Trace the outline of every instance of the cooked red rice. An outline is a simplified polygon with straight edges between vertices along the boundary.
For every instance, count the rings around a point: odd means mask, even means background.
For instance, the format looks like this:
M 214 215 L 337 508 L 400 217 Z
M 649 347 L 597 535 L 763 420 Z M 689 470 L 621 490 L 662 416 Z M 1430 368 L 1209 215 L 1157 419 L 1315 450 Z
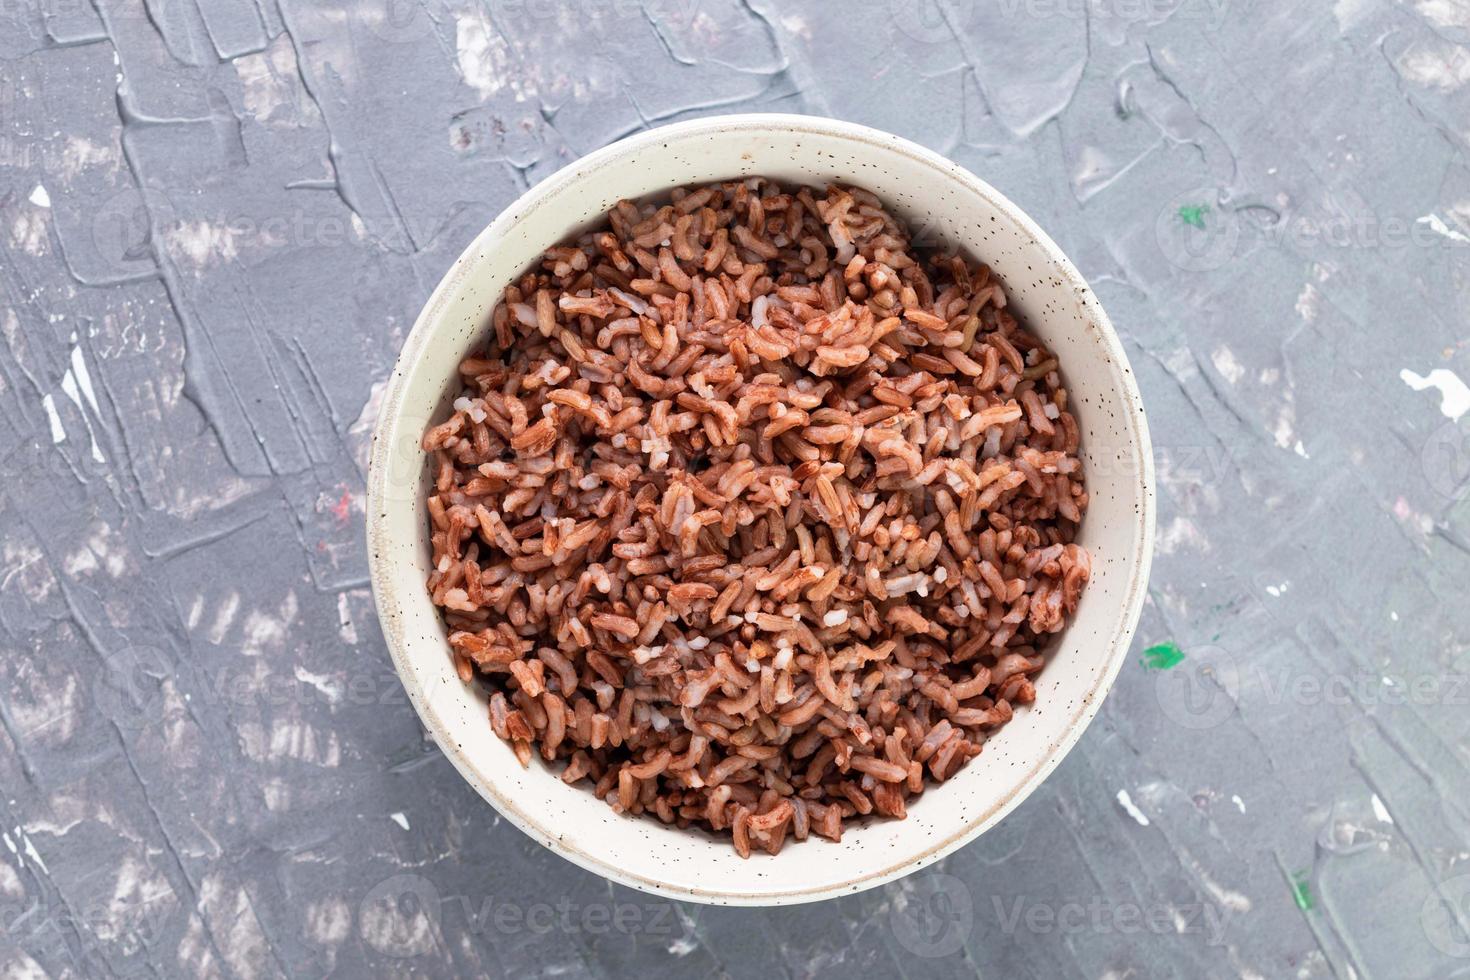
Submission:
M 604 226 L 548 253 L 504 294 L 485 353 L 460 365 L 466 387 L 449 417 L 423 437 L 438 475 L 429 501 L 435 566 L 427 586 L 444 613 L 460 677 L 489 682 L 491 726 L 526 765 L 536 750 L 617 810 L 730 835 L 741 856 L 815 834 L 838 840 L 845 818 L 873 813 L 899 818 L 928 781 L 951 777 L 1033 691 L 1046 639 L 1061 629 L 1089 576 L 1089 555 L 1073 541 L 1086 500 L 1077 453 L 1080 437 L 1054 357 L 1007 312 L 1005 294 L 986 266 L 913 249 L 905 230 L 870 193 L 854 188 L 789 189 L 758 178 L 675 191 L 664 204 L 618 203 Z

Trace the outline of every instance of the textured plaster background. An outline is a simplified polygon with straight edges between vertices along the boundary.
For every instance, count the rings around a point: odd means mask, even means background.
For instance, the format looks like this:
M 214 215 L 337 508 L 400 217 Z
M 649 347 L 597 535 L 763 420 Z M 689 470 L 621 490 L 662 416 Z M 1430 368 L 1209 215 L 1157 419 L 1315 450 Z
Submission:
M 0 0 L 0 976 L 583 976 L 1470 977 L 1470 413 L 1470 4 L 1463 0 L 809 0 Z M 997 829 L 932 870 L 861 896 L 776 913 L 683 906 L 613 887 L 533 845 L 478 799 L 425 737 L 394 676 L 371 609 L 362 536 L 365 451 L 384 379 L 420 304 L 463 245 L 520 192 L 578 155 L 643 127 L 703 113 L 767 110 L 833 115 L 894 131 L 951 156 L 1017 200 L 1071 253 L 1113 316 L 1145 393 L 1161 474 L 1159 555 L 1136 650 L 1088 736 L 1049 782 Z

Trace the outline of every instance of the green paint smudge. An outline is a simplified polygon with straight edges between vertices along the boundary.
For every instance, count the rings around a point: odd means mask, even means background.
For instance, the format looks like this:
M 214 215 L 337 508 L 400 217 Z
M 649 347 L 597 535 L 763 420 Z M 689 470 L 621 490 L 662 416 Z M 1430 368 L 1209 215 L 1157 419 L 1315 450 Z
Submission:
M 1181 205 L 1178 210 L 1179 217 L 1186 224 L 1201 229 L 1205 229 L 1204 214 L 1210 209 L 1205 203 L 1196 205 Z
M 1291 877 L 1293 899 L 1298 909 L 1305 912 L 1313 910 L 1315 906 L 1307 871 L 1297 871 Z
M 1176 666 L 1185 659 L 1185 654 L 1177 645 L 1171 642 L 1166 642 L 1148 647 L 1144 652 L 1140 662 L 1147 670 L 1168 670 Z

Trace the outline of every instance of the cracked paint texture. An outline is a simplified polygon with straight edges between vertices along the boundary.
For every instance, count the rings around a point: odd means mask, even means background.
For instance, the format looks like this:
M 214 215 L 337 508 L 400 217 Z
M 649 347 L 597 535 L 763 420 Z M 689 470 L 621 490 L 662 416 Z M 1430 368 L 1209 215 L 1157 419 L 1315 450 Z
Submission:
M 1463 0 L 995 0 L 804 0 L 18 0 L 0 5 L 0 977 L 579 976 L 1447 977 L 1470 974 L 1470 398 L 1470 11 Z M 1112 315 L 1142 385 L 1156 444 L 1160 499 L 1159 551 L 1138 643 L 1097 721 L 1056 775 L 999 827 L 931 870 L 859 896 L 779 912 L 688 907 L 612 886 L 546 852 L 496 817 L 426 739 L 391 670 L 367 592 L 362 516 L 366 446 L 392 360 L 428 292 L 466 243 L 520 192 L 581 154 L 650 125 L 733 110 L 831 114 L 898 133 L 953 157 L 1018 201 L 1073 256 Z

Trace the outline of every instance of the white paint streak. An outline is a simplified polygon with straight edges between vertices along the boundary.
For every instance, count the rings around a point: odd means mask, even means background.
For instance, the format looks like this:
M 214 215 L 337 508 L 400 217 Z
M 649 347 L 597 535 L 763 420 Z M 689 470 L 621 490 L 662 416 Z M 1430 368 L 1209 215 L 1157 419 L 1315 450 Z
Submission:
M 248 656 L 259 656 L 271 649 L 278 649 L 284 646 L 289 624 L 295 621 L 298 611 L 298 603 L 294 592 L 289 592 L 281 604 L 277 617 L 257 610 L 248 613 L 242 626 L 244 637 L 241 652 Z
M 43 397 L 42 403 L 49 420 L 51 437 L 53 444 L 60 444 L 66 440 L 66 434 L 55 405 L 54 398 L 50 393 Z
M 1237 384 L 1245 374 L 1245 370 L 1228 347 L 1221 345 L 1211 355 L 1212 362 L 1217 371 L 1232 385 Z
M 339 738 L 334 731 L 323 732 L 303 722 L 288 720 L 276 721 L 268 733 L 254 722 L 242 724 L 237 731 L 244 754 L 257 761 L 274 763 L 286 760 L 293 760 L 326 768 L 335 768 L 341 764 L 341 748 Z
M 1310 283 L 1305 283 L 1295 302 L 1295 311 L 1307 322 L 1312 322 L 1317 318 L 1319 306 L 1319 295 L 1314 285 Z
M 96 570 L 100 567 L 95 554 L 88 548 L 83 547 L 66 557 L 63 563 L 63 567 L 67 574 L 75 576 Z
M 1294 429 L 1294 408 L 1290 404 L 1283 406 L 1273 430 L 1273 436 L 1276 444 L 1280 449 L 1290 449 L 1296 440 Z
M 1390 824 L 1395 822 L 1380 797 L 1376 793 L 1371 795 L 1371 803 L 1375 816 L 1382 822 Z
M 1415 391 L 1423 391 L 1431 387 L 1435 388 L 1440 392 L 1441 398 L 1440 410 L 1447 417 L 1456 421 L 1470 409 L 1470 387 L 1452 371 L 1444 368 L 1437 368 L 1430 371 L 1427 377 L 1421 377 L 1405 367 L 1400 373 L 1400 378 Z
M 1413 7 L 1421 16 L 1440 27 L 1470 29 L 1470 4 L 1463 0 L 1416 0 Z
M 196 595 L 192 602 L 185 621 L 187 629 L 191 631 L 197 628 L 201 620 L 204 607 L 204 599 L 202 595 Z
M 211 937 L 232 972 L 243 977 L 263 976 L 262 964 L 271 962 L 270 945 L 254 912 L 248 893 L 241 887 L 228 883 L 224 874 L 209 874 L 204 877 L 199 890 L 199 912 L 208 923 Z
M 11 899 L 25 898 L 26 890 L 14 868 L 6 861 L 0 861 L 0 894 Z
M 1416 223 L 1426 225 L 1435 233 L 1455 242 L 1463 244 L 1470 244 L 1470 236 L 1448 226 L 1446 222 L 1436 214 L 1430 213 L 1416 219 Z
M 238 612 L 240 605 L 240 597 L 238 593 L 233 592 L 223 601 L 208 635 L 209 642 L 215 645 L 220 644 L 233 622 Z
M 11 240 L 13 245 L 28 254 L 37 257 L 43 256 L 47 253 L 48 238 L 44 220 L 39 212 L 31 211 L 20 212 L 11 227 Z
M 329 675 L 313 673 L 298 665 L 294 669 L 294 674 L 297 680 L 312 687 L 325 695 L 329 702 L 334 704 L 339 701 L 342 693 L 341 688 Z
M 507 68 L 505 41 L 489 27 L 483 16 L 477 13 L 468 13 L 456 17 L 456 50 L 458 67 L 466 85 L 474 89 L 483 103 L 504 88 Z
M 1135 805 L 1130 795 L 1126 789 L 1119 789 L 1116 795 L 1117 801 L 1132 818 L 1141 826 L 1149 826 L 1150 822 L 1146 815 Z
M 783 28 L 792 34 L 809 41 L 813 38 L 812 28 L 799 14 L 782 14 L 779 19 Z
M 1457 90 L 1470 81 L 1470 54 L 1464 48 L 1439 39 L 1425 39 L 1416 42 L 1403 51 L 1395 63 L 1395 67 L 1404 78 L 1419 85 L 1448 92 Z
M 353 645 L 358 644 L 358 637 L 351 613 L 349 595 L 345 591 L 338 594 L 339 637 L 346 643 Z
M 261 786 L 262 796 L 269 811 L 277 813 L 284 813 L 290 809 L 291 801 L 291 793 L 290 788 L 283 779 L 269 779 L 262 782 Z
M 239 253 L 235 231 L 229 227 L 212 225 L 206 222 L 182 222 L 167 231 L 163 239 L 171 254 L 186 258 L 196 266 L 205 266 L 217 261 L 231 261 L 237 258 Z
M 336 897 L 313 903 L 308 908 L 306 914 L 306 934 L 317 944 L 325 946 L 339 945 L 350 936 L 352 923 L 352 913 L 346 902 Z
M 25 853 L 30 860 L 40 868 L 43 873 L 49 874 L 49 869 L 35 848 L 29 836 L 24 833 L 18 826 L 17 829 L 17 835 L 20 839 Z
M 70 354 L 70 371 L 74 376 L 79 387 L 88 404 L 97 415 L 101 414 L 86 362 L 79 345 L 74 345 Z
M 50 976 L 43 967 L 26 952 L 16 945 L 6 952 L 8 959 L 5 966 L 4 980 L 50 980 Z
M 83 395 L 77 379 L 72 369 L 68 368 L 62 379 L 61 385 L 63 392 L 81 412 L 88 434 L 90 446 L 90 453 L 94 461 L 101 463 L 105 461 L 95 436 L 90 419 L 85 412 L 83 405 Z
M 261 123 L 276 126 L 299 125 L 299 114 L 304 113 L 313 117 L 317 115 L 315 105 L 310 99 L 299 99 L 296 80 L 299 76 L 294 49 L 288 37 L 283 33 L 264 52 L 235 58 L 233 64 L 242 84 L 242 101 L 250 116 Z
M 1237 891 L 1224 887 L 1212 878 L 1192 855 L 1181 850 L 1181 856 L 1209 894 L 1221 905 L 1230 911 L 1243 913 L 1250 912 L 1253 906 L 1249 897 Z
M 115 169 L 119 159 L 111 146 L 95 142 L 84 137 L 72 136 L 67 139 L 62 151 L 60 173 L 64 183 L 69 183 L 86 169 L 102 164 L 112 164 Z
M 389 814 L 390 819 L 404 830 L 406 831 L 410 829 L 410 824 L 404 813 L 396 811 Z

